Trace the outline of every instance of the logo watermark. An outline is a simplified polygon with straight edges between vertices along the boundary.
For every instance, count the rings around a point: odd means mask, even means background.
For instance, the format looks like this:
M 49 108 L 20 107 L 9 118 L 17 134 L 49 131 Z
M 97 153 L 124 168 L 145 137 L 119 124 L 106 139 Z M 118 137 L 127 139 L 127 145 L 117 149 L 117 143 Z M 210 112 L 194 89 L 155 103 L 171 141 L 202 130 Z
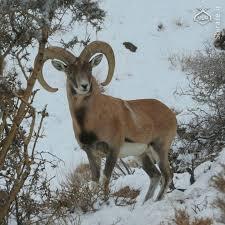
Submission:
M 221 13 L 222 7 L 218 6 L 216 6 L 214 10 L 212 10 L 209 8 L 197 8 L 195 14 L 193 18 L 194 22 L 195 22 L 203 26 L 208 24 L 212 22 L 215 23 L 216 31 L 217 32 L 221 31 Z
M 221 30 L 221 7 L 219 6 L 216 7 L 215 20 L 216 28 L 216 32 L 220 32 Z
M 208 13 L 209 9 L 197 8 L 197 12 L 198 10 L 197 14 L 195 14 L 194 18 L 194 22 L 196 22 L 200 24 L 201 25 L 205 25 L 212 21 L 212 16 Z

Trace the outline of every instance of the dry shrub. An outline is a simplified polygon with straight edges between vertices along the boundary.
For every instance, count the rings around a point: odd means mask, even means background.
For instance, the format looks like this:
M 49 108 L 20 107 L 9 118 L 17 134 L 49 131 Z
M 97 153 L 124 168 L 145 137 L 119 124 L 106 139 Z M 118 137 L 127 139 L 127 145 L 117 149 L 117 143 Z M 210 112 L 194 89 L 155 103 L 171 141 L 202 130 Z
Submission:
M 44 224 L 55 225 L 80 225 L 81 223 L 79 215 L 81 211 L 83 213 L 96 211 L 98 206 L 97 203 L 101 204 L 101 201 L 103 201 L 103 191 L 98 186 L 94 189 L 90 187 L 91 175 L 90 171 L 89 164 L 80 164 L 77 168 L 70 172 L 66 175 L 64 181 L 61 183 L 60 188 L 55 191 L 55 193 L 52 193 L 51 199 L 47 206 L 47 210 L 48 216 Z
M 212 177 L 212 186 L 218 190 L 221 194 L 215 201 L 214 204 L 215 207 L 219 209 L 221 213 L 219 221 L 222 222 L 224 222 L 225 220 L 225 165 L 222 165 L 223 169 L 219 174 Z
M 83 176 L 83 179 L 87 180 L 91 180 L 91 176 L 90 165 L 87 163 L 83 163 L 81 164 L 76 168 L 74 174 L 75 172 L 76 176 L 79 176 L 80 175 L 82 179 Z
M 77 0 L 61 1 L 56 0 L 46 1 L 39 0 L 25 1 L 11 0 L 9 1 L 0 1 L 0 99 L 0 207 L 0 224 L 10 224 L 11 219 L 16 224 L 50 224 L 45 222 L 51 215 L 51 209 L 47 206 L 52 200 L 52 191 L 50 185 L 51 178 L 47 172 L 50 166 L 54 169 L 57 165 L 57 157 L 47 153 L 48 149 L 38 144 L 38 141 L 45 136 L 43 122 L 48 115 L 46 107 L 42 110 L 34 104 L 37 92 L 34 88 L 39 70 L 43 65 L 43 60 L 44 50 L 48 43 L 52 41 L 54 34 L 63 34 L 71 32 L 78 23 L 87 26 L 91 25 L 91 33 L 94 27 L 97 33 L 100 30 L 106 13 L 100 7 L 98 1 Z M 70 39 L 66 38 L 66 43 L 62 37 L 60 45 L 66 48 L 72 48 L 77 44 L 87 45 L 90 40 L 87 28 L 87 34 L 85 39 L 76 36 L 80 33 L 74 32 Z M 34 64 L 31 52 L 37 53 Z M 4 61 L 8 61 L 8 67 L 4 71 Z M 70 13 L 70 17 L 67 18 L 66 13 Z M 26 87 L 23 91 L 20 87 Z M 45 106 L 48 102 L 43 103 Z
M 213 176 L 212 179 L 212 186 L 214 187 L 220 192 L 224 194 L 225 194 L 225 164 L 220 166 L 224 167 L 223 168 L 223 171 L 217 175 Z
M 213 223 L 214 222 L 210 219 L 208 218 L 202 219 L 204 218 L 196 218 L 193 220 L 191 220 L 190 215 L 184 210 L 176 210 L 175 214 L 175 218 L 171 221 L 173 222 L 168 224 L 169 225 L 212 225 Z
M 114 197 L 115 203 L 116 205 L 121 206 L 131 205 L 136 203 L 136 199 L 139 195 L 140 194 L 140 190 L 138 189 L 133 189 L 128 186 L 125 186 L 118 191 L 113 193 L 112 196 Z
M 189 119 L 178 124 L 178 135 L 172 151 L 173 163 L 174 172 L 181 173 L 186 171 L 190 173 L 191 177 L 190 183 L 195 182 L 195 177 L 194 170 L 202 163 L 206 161 L 214 161 L 225 145 L 225 91 L 225 81 L 224 77 L 225 65 L 225 51 L 218 51 L 209 43 L 204 43 L 204 49 L 196 51 L 191 54 L 172 55 L 169 60 L 173 69 L 178 69 L 184 72 L 186 75 L 188 83 L 188 87 L 184 89 L 177 89 L 176 94 L 182 96 L 187 96 L 193 99 L 195 103 L 199 107 L 190 108 L 188 109 Z
M 53 200 L 51 204 L 51 208 L 56 212 L 58 216 L 62 218 L 64 216 L 68 215 L 68 213 L 72 213 L 76 211 L 81 211 L 85 213 L 88 212 L 92 212 L 96 211 L 98 207 L 104 203 L 108 198 L 106 200 L 104 193 L 103 188 L 100 184 L 95 188 L 91 188 L 91 173 L 90 169 L 89 164 L 81 164 L 73 171 L 68 174 L 65 179 L 61 186 L 60 190 L 56 193 L 54 201 Z M 131 189 L 131 188 L 127 186 L 114 193 L 109 193 L 109 197 L 113 198 L 115 200 L 115 204 L 120 206 L 131 205 L 136 203 L 136 199 L 140 192 L 140 190 Z
M 175 214 L 175 219 L 172 221 L 174 221 L 176 225 L 189 225 L 190 223 L 190 217 L 185 210 L 177 210 Z
M 68 211 L 72 212 L 76 210 L 80 210 L 83 212 L 97 211 L 96 210 L 95 204 L 102 199 L 103 199 L 103 192 L 100 186 L 99 186 L 94 189 L 90 187 L 90 183 L 91 179 L 90 169 L 88 164 L 81 164 L 81 165 L 77 167 L 74 171 L 70 172 L 66 177 L 65 181 L 61 184 L 61 190 L 57 193 L 57 197 L 55 203 L 54 201 L 53 207 L 58 208 L 64 208 Z
M 220 222 L 224 222 L 225 220 L 225 201 L 223 196 L 223 198 L 219 197 L 218 197 L 214 203 L 215 207 L 219 208 L 219 209 L 221 213 L 219 220 Z
M 6 203 L 9 198 L 9 195 L 6 191 L 0 190 L 0 210 L 4 210 L 2 209 L 4 208 Z

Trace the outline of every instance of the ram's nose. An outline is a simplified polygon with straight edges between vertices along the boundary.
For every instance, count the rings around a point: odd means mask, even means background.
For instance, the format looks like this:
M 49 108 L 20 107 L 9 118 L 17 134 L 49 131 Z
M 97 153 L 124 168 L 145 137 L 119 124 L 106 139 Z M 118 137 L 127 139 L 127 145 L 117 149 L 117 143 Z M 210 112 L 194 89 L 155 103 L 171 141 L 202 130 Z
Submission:
M 87 90 L 88 84 L 83 84 L 80 86 L 84 89 L 82 90 Z

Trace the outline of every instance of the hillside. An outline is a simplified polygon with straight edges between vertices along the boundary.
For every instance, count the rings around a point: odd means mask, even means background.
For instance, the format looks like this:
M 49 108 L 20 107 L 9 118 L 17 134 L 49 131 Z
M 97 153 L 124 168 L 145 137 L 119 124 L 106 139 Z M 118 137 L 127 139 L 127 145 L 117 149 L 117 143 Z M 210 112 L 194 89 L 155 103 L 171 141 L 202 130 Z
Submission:
M 152 0 L 144 0 L 140 1 L 134 0 L 103 0 L 100 5 L 107 11 L 107 15 L 103 30 L 96 35 L 88 28 L 91 33 L 91 40 L 103 40 L 108 42 L 112 45 L 116 58 L 116 70 L 113 80 L 106 90 L 106 94 L 125 99 L 155 98 L 160 100 L 170 107 L 185 111 L 189 107 L 196 107 L 189 97 L 180 97 L 173 94 L 177 88 L 186 88 L 188 84 L 184 74 L 179 71 L 172 70 L 168 58 L 173 54 L 191 53 L 198 49 L 202 49 L 205 41 L 211 42 L 216 30 L 225 26 L 225 17 L 224 12 L 225 4 L 224 0 L 208 1 L 186 1 L 174 0 L 169 3 L 162 0 L 156 2 Z M 121 225 L 159 225 L 161 221 L 166 221 L 173 217 L 175 208 L 185 208 L 194 217 L 217 217 L 219 213 L 210 206 L 217 195 L 217 191 L 209 185 L 211 176 L 216 174 L 220 169 L 219 163 L 223 163 L 225 158 L 224 150 L 216 162 L 206 162 L 195 170 L 198 178 L 195 184 L 190 186 L 188 174 L 181 174 L 173 176 L 176 188 L 187 188 L 186 192 L 174 191 L 166 196 L 164 200 L 154 203 L 149 201 L 142 205 L 143 200 L 148 186 L 148 178 L 142 170 L 136 169 L 134 174 L 118 178 L 112 186 L 117 189 L 127 185 L 141 190 L 134 207 L 123 207 L 115 206 L 113 202 L 94 213 L 80 214 L 81 225 L 110 225 L 114 224 Z M 59 183 L 66 173 L 87 160 L 85 153 L 79 148 L 74 137 L 65 90 L 65 76 L 57 71 L 49 63 L 44 67 L 48 74 L 47 80 L 51 84 L 60 88 L 56 94 L 47 93 L 43 90 L 39 92 L 38 97 L 35 103 L 38 107 L 48 103 L 49 117 L 45 125 L 45 139 L 39 143 L 39 147 L 46 149 L 64 161 L 56 171 L 50 170 L 50 175 L 56 175 Z M 212 21 L 204 26 L 192 21 L 197 12 L 197 8 L 208 8 L 208 12 L 212 17 Z M 99 80 L 103 80 L 107 70 L 106 61 L 93 71 Z M 131 42 L 137 46 L 137 50 L 134 54 L 122 46 L 125 41 Z M 78 25 L 73 30 L 81 35 L 86 36 L 86 29 Z M 58 44 L 61 37 L 56 36 L 50 44 Z M 220 14 L 219 25 L 215 23 L 218 12 Z M 82 49 L 78 47 L 73 52 L 79 53 Z M 182 121 L 186 118 L 179 115 L 178 120 Z M 53 182 L 56 187 L 58 182 Z M 163 28 L 159 29 L 161 23 Z

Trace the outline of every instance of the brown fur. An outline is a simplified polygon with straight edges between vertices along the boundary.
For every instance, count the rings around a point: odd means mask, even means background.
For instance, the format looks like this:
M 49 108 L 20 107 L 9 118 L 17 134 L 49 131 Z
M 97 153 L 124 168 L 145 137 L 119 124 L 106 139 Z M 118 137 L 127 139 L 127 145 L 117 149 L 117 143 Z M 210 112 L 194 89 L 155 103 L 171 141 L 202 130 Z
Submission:
M 159 101 L 154 99 L 147 99 L 126 101 L 102 94 L 95 79 L 93 77 L 92 86 L 92 92 L 90 96 L 74 95 L 71 93 L 70 88 L 67 87 L 68 98 L 72 120 L 73 118 L 74 131 L 77 138 L 80 131 L 80 127 L 76 119 L 76 112 L 82 107 L 86 108 L 85 124 L 84 126 L 86 130 L 94 132 L 99 137 L 101 137 L 101 141 L 108 143 L 112 148 L 119 148 L 123 143 L 126 138 L 130 139 L 135 142 L 148 144 L 153 142 L 160 142 L 166 144 L 172 140 L 176 134 L 176 120 L 175 113 L 170 110 L 169 108 Z
M 81 146 L 87 151 L 88 148 L 79 141 L 79 136 L 83 129 L 88 132 L 93 132 L 96 136 L 96 142 L 102 142 L 107 143 L 108 147 L 108 160 L 107 160 L 104 173 L 107 179 L 105 185 L 107 186 L 114 166 L 119 154 L 120 148 L 127 138 L 137 143 L 151 144 L 156 152 L 158 153 L 160 160 L 159 165 L 161 172 L 165 174 L 165 185 L 168 186 L 171 179 L 171 175 L 168 160 L 168 153 L 172 141 L 176 134 L 176 120 L 175 113 L 170 110 L 169 108 L 159 101 L 154 99 L 147 99 L 126 101 L 102 94 L 95 78 L 92 78 L 92 92 L 85 96 L 79 95 L 73 95 L 69 86 L 69 82 L 67 82 L 67 91 L 69 104 L 76 138 Z M 148 168 L 146 165 L 147 155 L 143 155 L 143 168 L 146 170 L 150 168 L 149 175 L 152 180 L 156 176 L 160 178 L 160 176 L 157 169 L 150 159 Z M 82 128 L 77 119 L 76 112 L 81 109 L 85 109 L 85 118 L 82 118 L 84 123 Z M 94 174 L 98 176 L 93 175 L 93 180 L 99 180 L 99 164 L 98 162 L 96 171 L 92 168 Z M 94 161 L 99 160 L 88 150 L 89 161 L 92 165 Z M 146 196 L 146 200 L 153 195 L 154 190 L 151 190 L 150 196 Z M 158 195 L 158 199 L 161 199 L 164 193 Z M 96 148 L 92 142 L 92 151 Z
M 67 93 L 70 111 L 72 119 L 75 136 L 82 149 L 86 151 L 89 161 L 92 174 L 92 180 L 98 182 L 100 175 L 101 157 L 107 156 L 104 171 L 104 187 L 107 194 L 110 178 L 118 157 L 132 154 L 139 157 L 143 168 L 150 178 L 151 182 L 145 200 L 153 197 L 156 188 L 161 180 L 161 188 L 157 197 L 157 200 L 162 198 L 168 187 L 172 177 L 168 159 L 168 154 L 172 141 L 176 134 L 177 125 L 175 113 L 158 100 L 152 99 L 144 99 L 127 101 L 102 94 L 98 84 L 92 74 L 92 68 L 101 62 L 102 56 L 98 55 L 91 59 L 95 53 L 102 53 L 107 57 L 109 68 L 107 78 L 101 85 L 106 85 L 111 81 L 114 71 L 115 63 L 115 59 L 113 51 L 110 45 L 104 42 L 96 41 L 89 44 L 82 52 L 78 58 L 71 53 L 59 47 L 49 47 L 45 52 L 45 60 L 56 58 L 60 61 L 52 61 L 53 65 L 57 70 L 66 72 L 67 78 Z M 42 86 L 47 90 L 51 92 L 57 91 L 57 88 L 53 88 L 48 85 L 44 79 L 42 72 L 40 72 L 38 79 Z M 159 162 L 160 172 L 154 163 Z M 122 149 L 124 152 L 121 156 Z

